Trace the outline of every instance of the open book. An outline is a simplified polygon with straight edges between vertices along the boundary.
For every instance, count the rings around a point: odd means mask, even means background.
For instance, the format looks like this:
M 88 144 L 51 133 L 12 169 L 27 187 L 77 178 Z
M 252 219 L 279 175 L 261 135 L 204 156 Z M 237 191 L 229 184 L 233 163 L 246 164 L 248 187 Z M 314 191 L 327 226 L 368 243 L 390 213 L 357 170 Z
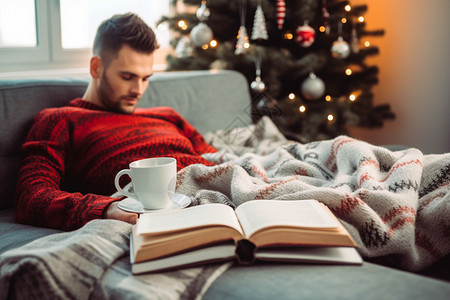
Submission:
M 235 259 L 240 263 L 252 263 L 257 260 L 347 264 L 361 264 L 362 260 L 355 248 L 356 244 L 345 228 L 326 206 L 315 200 L 256 200 L 244 203 L 235 210 L 224 204 L 208 204 L 181 209 L 142 214 L 132 229 L 130 257 L 134 274 L 189 266 L 202 263 Z

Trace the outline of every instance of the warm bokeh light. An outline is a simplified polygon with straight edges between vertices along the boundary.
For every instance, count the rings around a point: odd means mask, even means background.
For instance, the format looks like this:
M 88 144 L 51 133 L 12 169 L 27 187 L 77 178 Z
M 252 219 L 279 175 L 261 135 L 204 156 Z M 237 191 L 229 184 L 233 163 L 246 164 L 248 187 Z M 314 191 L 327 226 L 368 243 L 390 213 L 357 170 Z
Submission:
M 325 32 L 326 30 L 325 26 L 320 26 L 319 29 L 320 32 Z
M 347 5 L 346 4 L 345 9 L 347 12 L 351 11 L 351 6 L 349 5 Z
M 325 98 L 326 101 L 329 102 L 333 99 L 332 98 L 330 95 L 326 95 Z
M 364 44 L 365 47 L 370 47 L 370 42 L 369 41 L 365 41 Z
M 182 20 L 181 19 L 178 23 L 178 25 L 182 30 L 186 30 L 188 26 L 187 25 L 186 21 Z
M 362 23 L 363 22 L 365 21 L 364 17 L 362 16 L 361 15 L 358 19 L 358 21 Z
M 284 34 L 284 38 L 288 40 L 294 39 L 293 38 L 293 34 L 289 32 L 288 32 Z
M 349 68 L 345 70 L 345 74 L 349 76 L 352 74 L 352 70 Z
M 331 122 L 334 120 L 334 116 L 331 114 L 330 113 L 327 117 L 328 121 Z
M 303 113 L 304 112 L 306 111 L 306 107 L 303 105 L 302 104 L 299 108 L 299 111 Z
M 212 40 L 210 43 L 210 46 L 214 48 L 215 47 L 216 47 L 218 43 L 217 42 L 216 40 Z
M 208 44 L 204 44 L 203 46 L 202 44 L 202 49 L 205 50 L 207 50 L 209 48 Z
M 352 101 L 352 102 L 356 100 L 356 95 L 352 94 L 349 96 L 349 100 Z
M 345 24 L 346 22 L 347 24 L 347 19 L 346 18 L 342 18 L 341 21 L 341 22 Z
M 294 100 L 296 97 L 296 95 L 294 93 L 290 93 L 288 97 L 290 100 Z

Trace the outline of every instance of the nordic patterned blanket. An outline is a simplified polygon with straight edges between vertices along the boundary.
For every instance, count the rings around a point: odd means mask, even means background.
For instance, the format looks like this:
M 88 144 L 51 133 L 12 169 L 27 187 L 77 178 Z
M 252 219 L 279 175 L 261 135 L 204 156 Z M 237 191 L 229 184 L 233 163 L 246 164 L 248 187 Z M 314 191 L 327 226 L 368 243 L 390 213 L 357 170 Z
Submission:
M 264 118 L 252 127 L 239 128 L 207 134 L 205 139 L 220 149 L 219 153 L 204 155 L 208 159 L 219 163 L 214 167 L 192 165 L 180 171 L 178 177 L 178 192 L 191 196 L 196 202 L 209 201 L 230 201 L 236 206 L 246 201 L 257 199 L 316 199 L 328 206 L 347 228 L 357 243 L 362 257 L 380 260 L 392 266 L 412 271 L 421 270 L 450 253 L 450 153 L 437 155 L 423 155 L 417 148 L 394 152 L 343 135 L 334 139 L 306 144 L 288 143 L 268 118 Z
M 216 162 L 217 166 L 192 165 L 178 172 L 177 192 L 191 196 L 194 205 L 212 202 L 220 202 L 235 206 L 249 200 L 260 199 L 316 199 L 327 205 L 343 223 L 359 245 L 359 250 L 364 258 L 382 258 L 392 266 L 414 271 L 421 270 L 450 253 L 450 154 L 426 155 L 415 149 L 395 152 L 344 136 L 331 140 L 307 144 L 291 143 L 284 138 L 269 119 L 265 118 L 255 125 L 207 134 L 205 138 L 221 151 L 204 156 Z M 8 298 L 97 299 L 130 297 L 152 299 L 200 299 L 212 282 L 228 268 L 230 264 L 216 264 L 161 273 L 131 276 L 128 249 L 130 225 L 119 221 L 111 220 L 96 220 L 75 231 L 50 235 L 0 255 L 0 300 Z

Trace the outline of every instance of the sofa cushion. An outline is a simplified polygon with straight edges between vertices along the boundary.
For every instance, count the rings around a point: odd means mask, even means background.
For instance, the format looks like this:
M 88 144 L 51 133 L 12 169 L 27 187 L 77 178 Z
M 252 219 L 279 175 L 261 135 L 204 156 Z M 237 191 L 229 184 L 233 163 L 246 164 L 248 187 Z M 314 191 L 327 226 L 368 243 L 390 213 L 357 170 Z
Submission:
M 173 108 L 189 121 L 200 133 L 204 134 L 209 131 L 251 124 L 251 105 L 249 87 L 247 81 L 243 75 L 234 71 L 223 70 L 221 71 L 198 71 L 172 72 L 158 73 L 151 77 L 150 84 L 146 92 L 142 97 L 138 105 L 140 107 L 168 106 Z

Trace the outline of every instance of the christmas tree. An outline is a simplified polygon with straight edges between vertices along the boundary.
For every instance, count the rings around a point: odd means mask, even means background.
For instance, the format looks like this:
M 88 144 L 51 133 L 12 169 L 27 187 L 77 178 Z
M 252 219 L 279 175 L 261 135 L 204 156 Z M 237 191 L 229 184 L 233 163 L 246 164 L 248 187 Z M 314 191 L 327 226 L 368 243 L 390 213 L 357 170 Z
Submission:
M 167 22 L 176 37 L 172 41 L 175 52 L 167 57 L 168 70 L 230 69 L 238 71 L 246 77 L 254 100 L 252 114 L 255 121 L 263 115 L 268 115 L 286 136 L 306 142 L 332 138 L 338 135 L 348 134 L 348 126 L 381 127 L 386 119 L 395 117 L 388 104 L 374 106 L 372 88 L 378 81 L 378 67 L 365 64 L 366 57 L 377 54 L 379 49 L 363 37 L 384 35 L 384 30 L 367 31 L 363 15 L 368 9 L 367 5 L 352 6 L 350 1 L 332 0 L 213 0 L 204 1 L 183 0 L 183 9 L 177 8 L 174 15 L 163 17 L 160 22 Z M 174 2 L 175 7 L 180 7 L 179 0 Z

